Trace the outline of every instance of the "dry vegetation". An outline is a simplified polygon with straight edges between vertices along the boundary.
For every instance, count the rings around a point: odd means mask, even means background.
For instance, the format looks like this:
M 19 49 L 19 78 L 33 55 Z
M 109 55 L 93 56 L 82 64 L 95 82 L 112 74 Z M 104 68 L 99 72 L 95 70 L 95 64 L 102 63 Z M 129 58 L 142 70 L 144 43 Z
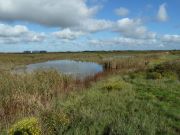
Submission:
M 163 52 L 150 52 L 146 54 L 143 52 L 103 52 L 95 53 L 97 52 L 75 53 L 39 54 L 0 54 L 0 108 L 0 134 L 6 135 L 11 128 L 13 124 L 25 118 L 20 129 L 25 133 L 24 128 L 28 122 L 27 118 L 32 118 L 32 121 L 38 121 L 41 126 L 39 127 L 42 133 L 46 135 L 69 134 L 102 134 L 106 135 L 115 134 L 163 134 L 179 134 L 180 116 L 179 118 L 180 111 L 179 104 L 180 90 L 179 92 L 180 84 L 179 80 L 180 72 L 180 56 L 178 51 L 169 53 Z M 97 62 L 103 65 L 106 71 L 98 74 L 93 77 L 88 77 L 83 80 L 75 80 L 70 76 L 62 75 L 55 71 L 37 71 L 31 74 L 12 74 L 10 70 L 17 66 L 40 61 L 52 60 L 53 59 L 71 59 Z M 131 57 L 121 57 L 127 55 Z

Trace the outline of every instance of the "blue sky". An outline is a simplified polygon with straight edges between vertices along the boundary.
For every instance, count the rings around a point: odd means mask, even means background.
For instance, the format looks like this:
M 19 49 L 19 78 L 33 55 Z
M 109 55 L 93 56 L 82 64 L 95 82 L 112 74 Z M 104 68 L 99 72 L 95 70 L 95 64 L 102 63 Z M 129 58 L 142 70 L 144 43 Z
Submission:
M 72 1 L 64 0 L 19 0 L 0 0 L 0 52 L 21 52 L 25 50 L 69 51 L 101 50 L 155 50 L 176 49 L 180 49 L 180 17 L 178 13 L 180 13 L 180 0 L 70 0 Z

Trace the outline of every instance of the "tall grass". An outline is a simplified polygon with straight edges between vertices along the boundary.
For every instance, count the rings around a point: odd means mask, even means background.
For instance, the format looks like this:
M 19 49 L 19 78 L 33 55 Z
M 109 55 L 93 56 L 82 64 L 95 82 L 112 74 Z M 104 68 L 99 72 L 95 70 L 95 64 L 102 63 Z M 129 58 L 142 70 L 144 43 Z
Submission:
M 0 100 L 1 98 L 0 105 L 0 117 L 1 123 L 0 127 L 2 128 L 2 126 L 12 122 L 16 120 L 17 118 L 30 115 L 34 115 L 36 114 L 41 110 L 52 108 L 51 107 L 52 102 L 55 97 L 59 97 L 61 96 L 68 91 L 72 91 L 78 88 L 79 89 L 83 88 L 83 84 L 76 85 L 75 81 L 70 78 L 72 77 L 68 77 L 60 74 L 55 71 L 37 71 L 37 72 L 30 74 L 14 74 L 7 72 L 1 72 L 0 75 Z
M 179 134 L 180 132 L 179 126 L 180 122 L 179 117 L 180 104 L 178 99 L 180 83 L 178 79 L 179 71 L 179 60 L 174 60 L 175 57 L 167 60 L 171 62 L 160 64 L 168 59 L 161 59 L 161 55 L 165 56 L 164 53 L 160 54 L 149 53 L 148 55 L 139 53 L 134 54 L 130 53 L 134 57 L 122 58 L 112 58 L 113 54 L 113 53 L 97 53 L 93 52 L 89 57 L 86 53 L 80 54 L 71 53 L 68 57 L 63 54 L 54 54 L 50 57 L 48 54 L 36 55 L 27 55 L 23 54 L 26 58 L 21 58 L 22 54 L 17 56 L 16 54 L 0 56 L 0 63 L 5 63 L 1 66 L 13 67 L 16 65 L 21 65 L 32 62 L 50 59 L 58 59 L 75 57 L 73 58 L 77 60 L 83 59 L 79 57 L 82 56 L 89 61 L 95 61 L 104 65 L 105 72 L 96 74 L 95 76 L 88 77 L 83 80 L 74 79 L 70 76 L 62 75 L 55 71 L 38 71 L 28 74 L 29 73 L 15 74 L 9 71 L 0 70 L 0 134 L 6 134 L 9 129 L 17 122 L 22 120 L 25 118 L 37 118 L 42 128 L 43 135 L 72 134 L 78 135 L 81 134 L 87 134 L 91 135 L 98 134 L 108 135 L 125 134 L 131 135 L 136 134 L 148 135 L 163 134 Z M 153 63 L 158 64 L 152 68 Z M 115 54 L 119 55 L 122 53 L 116 52 Z
M 6 70 L 10 70 L 16 66 L 29 64 L 37 62 L 41 62 L 51 60 L 68 59 L 84 61 L 91 61 L 95 62 L 102 63 L 102 60 L 112 58 L 115 56 L 125 56 L 123 55 L 130 56 L 138 56 L 139 58 L 150 57 L 156 59 L 158 59 L 159 56 L 168 55 L 166 52 L 168 51 L 147 51 L 149 52 L 143 51 L 113 51 L 111 52 L 82 52 L 56 53 L 38 54 L 0 54 L 0 69 Z M 173 51 L 169 54 L 175 55 L 179 54 L 179 51 Z
M 119 59 L 107 60 L 103 62 L 103 66 L 106 71 L 116 71 L 125 72 L 130 71 L 145 70 L 148 66 L 150 60 L 146 58 L 132 57 L 130 58 L 125 58 Z

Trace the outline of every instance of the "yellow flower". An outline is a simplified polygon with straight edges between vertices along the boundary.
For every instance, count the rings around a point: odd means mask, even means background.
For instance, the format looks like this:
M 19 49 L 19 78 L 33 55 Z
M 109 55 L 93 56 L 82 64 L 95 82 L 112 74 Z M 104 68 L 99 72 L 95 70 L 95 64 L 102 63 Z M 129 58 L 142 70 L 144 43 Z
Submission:
M 22 120 L 16 123 L 11 127 L 9 131 L 9 135 L 41 135 L 41 129 L 37 119 L 33 117 L 29 117 L 31 118 L 25 118 Z

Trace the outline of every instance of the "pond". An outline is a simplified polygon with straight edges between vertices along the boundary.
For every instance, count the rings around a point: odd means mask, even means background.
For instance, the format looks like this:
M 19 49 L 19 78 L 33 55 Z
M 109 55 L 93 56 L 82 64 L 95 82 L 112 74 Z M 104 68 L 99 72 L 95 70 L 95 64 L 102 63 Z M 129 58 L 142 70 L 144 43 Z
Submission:
M 25 72 L 30 73 L 37 70 L 57 70 L 58 72 L 66 74 L 71 75 L 76 78 L 82 79 L 89 76 L 93 76 L 98 73 L 103 71 L 103 66 L 99 64 L 92 62 L 85 62 L 69 60 L 52 60 L 54 61 L 50 61 L 39 63 L 26 65 L 25 68 L 21 69 L 23 68 L 16 69 L 16 72 Z

